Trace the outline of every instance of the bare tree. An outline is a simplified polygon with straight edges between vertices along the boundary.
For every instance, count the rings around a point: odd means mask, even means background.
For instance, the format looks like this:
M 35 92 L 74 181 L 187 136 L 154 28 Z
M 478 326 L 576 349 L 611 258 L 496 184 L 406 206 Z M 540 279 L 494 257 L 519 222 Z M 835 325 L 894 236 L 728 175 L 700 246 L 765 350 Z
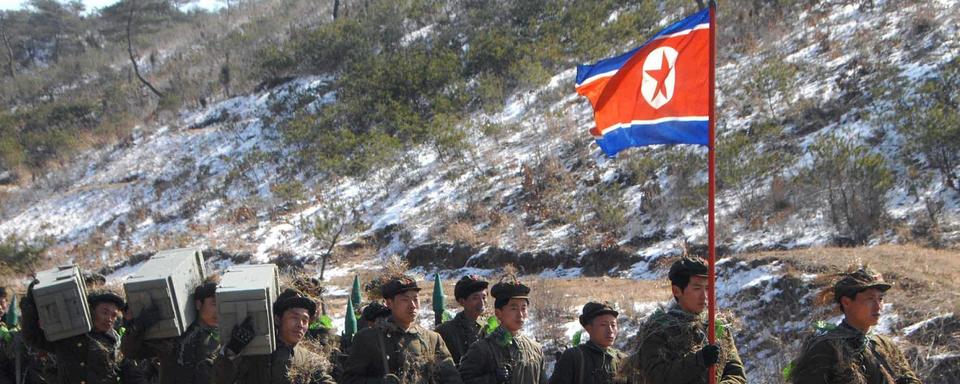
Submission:
M 318 196 L 321 206 L 312 220 L 303 219 L 300 226 L 311 234 L 324 250 L 321 256 L 321 267 L 319 279 L 323 280 L 326 267 L 333 252 L 345 233 L 358 231 L 364 225 L 361 218 L 361 208 L 360 199 L 345 199 L 333 194 L 327 196 Z
M 0 11 L 0 40 L 2 40 L 8 59 L 7 65 L 8 69 L 8 74 L 11 78 L 15 78 L 15 64 L 14 53 L 10 42 L 10 38 L 6 31 L 6 21 L 4 13 Z
M 137 10 L 137 0 L 129 0 L 129 10 L 126 22 L 126 33 L 127 51 L 135 73 L 136 77 L 158 97 L 162 98 L 163 94 L 159 91 L 148 81 L 144 78 L 140 72 L 132 44 L 132 36 L 131 29 L 135 13 Z

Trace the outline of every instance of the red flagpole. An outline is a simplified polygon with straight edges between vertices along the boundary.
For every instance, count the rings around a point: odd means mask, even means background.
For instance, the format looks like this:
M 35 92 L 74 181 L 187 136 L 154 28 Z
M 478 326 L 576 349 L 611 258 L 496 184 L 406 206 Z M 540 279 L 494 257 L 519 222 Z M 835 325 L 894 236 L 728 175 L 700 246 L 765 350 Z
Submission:
M 715 1 L 711 0 L 709 4 L 710 34 L 709 95 L 709 116 L 708 129 L 709 133 L 708 158 L 708 198 L 709 202 L 708 211 L 708 261 L 709 265 L 708 278 L 709 287 L 708 298 L 708 338 L 710 343 L 716 343 L 715 319 L 716 313 L 715 268 L 715 186 L 716 182 L 715 171 L 715 141 L 716 137 L 715 126 L 715 85 L 716 29 L 715 15 L 716 9 Z M 711 365 L 708 370 L 708 384 L 716 384 L 716 365 Z

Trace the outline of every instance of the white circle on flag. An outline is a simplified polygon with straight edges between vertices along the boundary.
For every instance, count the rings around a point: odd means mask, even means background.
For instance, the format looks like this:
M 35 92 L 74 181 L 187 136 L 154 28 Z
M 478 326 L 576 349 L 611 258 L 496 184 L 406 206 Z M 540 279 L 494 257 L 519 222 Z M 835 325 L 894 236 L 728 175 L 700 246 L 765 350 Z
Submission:
M 643 74 L 641 86 L 641 93 L 645 100 L 655 109 L 657 109 L 669 102 L 674 94 L 674 89 L 676 74 L 675 65 L 678 54 L 676 50 L 670 47 L 660 47 L 650 52 L 645 59 L 643 65 Z M 663 68 L 666 61 L 668 68 Z

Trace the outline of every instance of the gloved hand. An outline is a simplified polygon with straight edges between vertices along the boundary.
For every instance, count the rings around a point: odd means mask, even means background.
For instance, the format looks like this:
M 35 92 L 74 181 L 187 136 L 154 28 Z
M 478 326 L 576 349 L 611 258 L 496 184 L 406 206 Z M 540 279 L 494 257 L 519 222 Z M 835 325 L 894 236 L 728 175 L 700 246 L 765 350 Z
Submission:
M 385 374 L 383 378 L 383 383 L 386 384 L 400 384 L 401 382 L 398 376 L 394 374 Z
M 155 305 L 151 305 L 150 307 L 142 309 L 138 317 L 133 320 L 136 327 L 140 330 L 147 330 L 158 322 L 162 319 L 159 308 Z
M 509 383 L 512 379 L 512 371 L 508 365 L 499 366 L 495 372 L 497 383 Z
M 252 322 L 252 317 L 247 317 L 243 322 L 233 327 L 231 334 L 230 340 L 225 347 L 238 356 L 243 349 L 251 342 L 255 334 Z
M 707 344 L 697 353 L 700 354 L 702 360 L 706 366 L 716 365 L 719 361 L 720 349 L 719 345 L 713 344 Z

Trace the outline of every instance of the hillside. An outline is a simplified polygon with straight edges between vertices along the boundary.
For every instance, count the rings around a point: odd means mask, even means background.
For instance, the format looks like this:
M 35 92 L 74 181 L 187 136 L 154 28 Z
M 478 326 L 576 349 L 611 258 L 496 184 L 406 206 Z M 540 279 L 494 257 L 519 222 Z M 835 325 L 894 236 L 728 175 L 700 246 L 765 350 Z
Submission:
M 88 50 L 110 58 L 115 66 L 59 86 L 49 72 L 69 72 L 69 65 L 19 66 L 16 77 L 3 77 L 4 89 L 31 89 L 30 76 L 49 77 L 54 90 L 4 94 L 0 168 L 0 252 L 7 273 L 19 276 L 56 263 L 74 262 L 120 279 L 156 250 L 189 245 L 206 248 L 214 270 L 233 263 L 274 262 L 291 269 L 325 274 L 332 292 L 342 292 L 353 273 L 371 273 L 382 259 L 399 254 L 423 277 L 437 270 L 450 280 L 470 271 L 489 275 L 510 262 L 544 287 L 581 286 L 551 315 L 566 319 L 567 329 L 549 329 L 554 320 L 535 320 L 542 338 L 569 337 L 574 304 L 603 293 L 606 278 L 632 294 L 614 297 L 631 314 L 624 335 L 664 297 L 660 279 L 672 256 L 705 253 L 705 150 L 687 146 L 630 149 L 613 159 L 605 158 L 586 133 L 593 123 L 589 102 L 573 93 L 574 65 L 626 51 L 666 24 L 694 10 L 697 2 L 541 1 L 536 3 L 491 0 L 474 2 L 372 2 L 368 9 L 349 2 L 338 19 L 328 18 L 329 8 L 296 13 L 305 4 L 264 1 L 226 13 L 181 16 L 208 40 L 190 41 L 191 31 L 157 29 L 152 79 L 174 100 L 152 96 L 132 75 L 123 52 Z M 830 314 L 798 309 L 812 301 L 821 278 L 859 257 L 906 281 L 889 305 L 890 320 L 880 331 L 898 336 L 930 383 L 956 382 L 957 355 L 956 295 L 925 299 L 922 293 L 955 275 L 927 275 L 954 263 L 960 235 L 960 114 L 960 42 L 958 1 L 781 1 L 721 6 L 718 22 L 718 233 L 721 305 L 743 320 L 738 338 L 753 382 L 778 382 L 778 372 L 812 322 Z M 46 157 L 27 150 L 35 132 L 56 132 L 39 140 L 47 146 L 65 135 L 85 138 Z M 119 113 L 105 105 L 108 84 L 133 105 Z M 229 89 L 217 79 L 226 50 L 231 52 Z

